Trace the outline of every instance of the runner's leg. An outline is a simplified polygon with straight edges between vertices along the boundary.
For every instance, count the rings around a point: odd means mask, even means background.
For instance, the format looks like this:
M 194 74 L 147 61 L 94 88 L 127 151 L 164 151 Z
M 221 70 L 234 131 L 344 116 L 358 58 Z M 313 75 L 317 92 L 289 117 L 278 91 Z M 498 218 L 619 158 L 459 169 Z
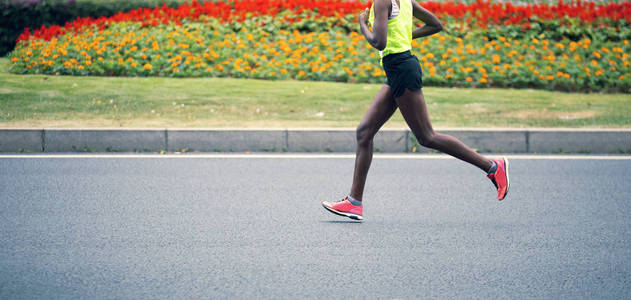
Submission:
M 425 100 L 421 89 L 414 91 L 406 89 L 402 96 L 396 99 L 399 108 L 406 122 L 421 145 L 430 148 L 435 149 L 472 164 L 483 170 L 484 172 L 488 172 L 492 165 L 492 161 L 472 150 L 459 140 L 451 136 L 437 133 L 434 132 L 428 115 Z
M 352 186 L 350 196 L 361 202 L 368 171 L 369 170 L 373 154 L 373 139 L 375 135 L 383 125 L 393 114 L 397 108 L 397 104 L 393 98 L 390 86 L 384 85 L 376 95 L 371 105 L 357 128 L 356 134 L 357 136 L 357 148 Z

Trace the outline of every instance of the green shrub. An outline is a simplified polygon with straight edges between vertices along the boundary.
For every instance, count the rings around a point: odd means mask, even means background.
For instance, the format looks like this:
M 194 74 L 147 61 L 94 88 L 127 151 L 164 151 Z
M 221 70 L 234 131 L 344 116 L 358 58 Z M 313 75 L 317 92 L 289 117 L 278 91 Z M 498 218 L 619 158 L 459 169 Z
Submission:
M 57 25 L 62 25 L 78 17 L 88 17 L 111 16 L 118 12 L 130 10 L 141 7 L 154 7 L 163 3 L 171 7 L 175 7 L 186 0 L 74 0 L 0 0 L 0 7 L 2 11 L 0 19 L 0 56 L 4 56 L 14 48 L 16 40 L 25 28 L 38 28 L 42 26 Z

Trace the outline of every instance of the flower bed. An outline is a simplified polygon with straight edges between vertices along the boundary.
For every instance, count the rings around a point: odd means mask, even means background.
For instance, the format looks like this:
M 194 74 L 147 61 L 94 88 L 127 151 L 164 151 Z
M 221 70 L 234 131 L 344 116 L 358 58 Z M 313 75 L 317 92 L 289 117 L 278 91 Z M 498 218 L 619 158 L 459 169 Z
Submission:
M 274 79 L 324 80 L 358 82 L 384 82 L 376 50 L 370 48 L 357 31 L 356 13 L 369 5 L 365 3 L 333 0 L 319 1 L 276 1 L 244 0 L 234 2 L 200 3 L 194 2 L 175 9 L 164 6 L 151 9 L 140 9 L 106 18 L 76 20 L 63 26 L 44 27 L 33 32 L 25 31 L 10 58 L 12 73 L 126 76 L 221 76 Z M 439 15 L 447 24 L 447 33 L 414 41 L 414 51 L 421 61 L 425 85 L 528 87 L 574 91 L 631 91 L 631 70 L 629 58 L 631 33 L 627 25 L 631 16 L 630 2 L 597 5 L 590 3 L 515 6 L 488 2 L 477 2 L 470 5 L 428 2 L 422 4 Z

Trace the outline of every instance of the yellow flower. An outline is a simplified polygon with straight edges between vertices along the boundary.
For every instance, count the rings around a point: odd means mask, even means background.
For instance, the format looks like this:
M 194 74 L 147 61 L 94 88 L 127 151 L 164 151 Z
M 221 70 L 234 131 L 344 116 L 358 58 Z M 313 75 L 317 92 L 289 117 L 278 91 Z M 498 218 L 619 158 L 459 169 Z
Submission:
M 467 82 L 471 82 L 474 80 L 470 77 L 466 77 L 465 81 L 466 80 Z
M 481 78 L 480 81 L 481 83 L 485 83 L 488 81 L 484 78 Z
M 152 69 L 152 65 L 149 63 L 147 63 L 142 67 L 146 70 L 150 70 Z

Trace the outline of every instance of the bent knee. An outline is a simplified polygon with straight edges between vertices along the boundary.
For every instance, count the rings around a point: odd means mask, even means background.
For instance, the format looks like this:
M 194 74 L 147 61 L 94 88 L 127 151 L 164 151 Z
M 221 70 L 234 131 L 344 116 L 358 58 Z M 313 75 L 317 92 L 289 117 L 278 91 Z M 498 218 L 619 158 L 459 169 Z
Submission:
M 433 132 L 426 132 L 417 136 L 417 139 L 420 145 L 425 147 L 432 148 L 433 144 L 434 146 L 434 141 L 436 134 Z
M 372 142 L 375 132 L 369 127 L 364 124 L 360 124 L 356 129 L 356 139 L 358 143 L 359 146 L 369 146 Z

